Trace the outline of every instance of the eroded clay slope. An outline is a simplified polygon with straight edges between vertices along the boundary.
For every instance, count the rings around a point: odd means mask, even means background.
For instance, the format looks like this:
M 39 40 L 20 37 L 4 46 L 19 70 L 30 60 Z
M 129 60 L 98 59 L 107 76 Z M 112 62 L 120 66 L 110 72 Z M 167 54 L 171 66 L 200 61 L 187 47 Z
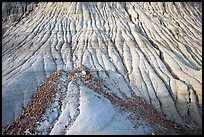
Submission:
M 15 26 L 9 27 L 2 36 L 2 126 L 6 126 L 20 116 L 22 107 L 27 107 L 30 101 L 32 95 L 40 84 L 44 82 L 46 78 L 61 68 L 68 73 L 73 69 L 79 67 L 84 66 L 94 73 L 96 77 L 102 79 L 109 90 L 108 91 L 125 100 L 124 95 L 128 98 L 132 98 L 132 92 L 141 97 L 170 120 L 183 125 L 188 125 L 202 128 L 202 32 L 202 8 L 193 3 L 172 3 L 168 2 L 162 3 L 150 3 L 146 2 L 108 3 L 59 2 L 55 3 L 47 2 L 49 3 L 38 3 L 36 7 L 26 16 L 19 21 Z M 85 87 L 78 86 L 77 88 L 81 92 L 86 91 Z M 65 132 L 67 134 L 78 133 L 73 130 Z M 73 129 L 78 125 L 73 123 Z M 135 135 L 135 130 L 130 132 Z M 59 131 L 54 128 L 53 131 Z M 87 111 L 86 109 L 80 109 Z M 97 132 L 102 134 L 103 132 Z

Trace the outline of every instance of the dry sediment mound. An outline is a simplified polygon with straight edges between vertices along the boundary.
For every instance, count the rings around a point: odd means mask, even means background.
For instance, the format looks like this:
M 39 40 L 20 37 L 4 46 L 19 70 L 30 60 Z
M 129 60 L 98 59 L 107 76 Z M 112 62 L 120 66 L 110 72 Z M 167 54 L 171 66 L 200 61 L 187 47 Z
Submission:
M 80 78 L 82 83 L 89 88 L 99 93 L 104 88 L 108 89 L 107 93 L 103 91 L 103 96 L 115 95 L 123 100 L 131 98 L 135 95 L 143 99 L 160 113 L 166 116 L 166 118 L 179 124 L 202 129 L 202 40 L 202 7 L 200 3 L 172 2 L 108 2 L 104 3 L 98 2 L 88 3 L 84 2 L 30 3 L 18 3 L 2 3 L 2 28 L 5 28 L 2 37 L 2 126 L 4 127 L 18 118 L 21 114 L 21 107 L 27 107 L 31 100 L 32 95 L 37 91 L 37 87 L 45 81 L 45 79 L 61 68 L 67 73 L 81 66 L 83 66 L 93 74 L 98 81 L 92 80 L 92 84 L 87 81 L 90 77 L 86 71 L 80 72 L 81 75 L 75 79 Z M 102 80 L 105 85 L 99 86 Z M 15 21 L 15 25 L 11 23 Z

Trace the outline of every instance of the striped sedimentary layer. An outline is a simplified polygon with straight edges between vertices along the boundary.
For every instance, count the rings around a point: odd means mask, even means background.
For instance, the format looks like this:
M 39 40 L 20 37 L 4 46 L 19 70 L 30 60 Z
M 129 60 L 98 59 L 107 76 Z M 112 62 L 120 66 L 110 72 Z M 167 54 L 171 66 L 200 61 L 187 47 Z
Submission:
M 132 90 L 137 96 L 141 96 L 147 102 L 152 105 L 169 119 L 178 123 L 202 127 L 202 62 L 202 8 L 193 3 L 166 2 L 150 3 L 146 2 L 108 3 L 93 3 L 73 2 L 53 3 L 49 2 L 47 3 L 40 3 L 14 26 L 8 28 L 2 37 L 2 127 L 14 121 L 20 115 L 22 107 L 26 107 L 30 101 L 32 95 L 40 84 L 55 71 L 61 68 L 67 72 L 79 66 L 85 66 L 91 71 L 95 72 L 96 77 L 99 77 L 104 80 L 111 92 L 122 98 L 123 93 L 130 99 Z

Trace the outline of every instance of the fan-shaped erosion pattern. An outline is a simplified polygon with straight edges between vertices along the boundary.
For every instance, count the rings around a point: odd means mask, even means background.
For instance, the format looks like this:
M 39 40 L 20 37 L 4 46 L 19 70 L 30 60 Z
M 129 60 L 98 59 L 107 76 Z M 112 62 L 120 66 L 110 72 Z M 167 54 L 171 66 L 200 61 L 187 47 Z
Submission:
M 192 129 L 197 128 L 202 130 L 202 4 L 194 2 L 98 2 L 46 2 L 32 3 L 20 2 L 6 3 L 2 2 L 2 105 L 2 127 L 12 130 L 7 134 L 123 134 L 149 134 L 158 131 L 159 134 L 183 134 L 177 130 L 173 129 L 167 133 L 163 125 L 153 128 L 153 122 L 170 121 L 176 124 Z M 21 127 L 24 122 L 32 121 L 33 125 Z M 46 105 L 36 107 L 37 103 Z M 151 118 L 150 112 L 156 116 Z M 161 119 L 157 120 L 156 113 Z M 15 128 L 15 124 L 22 128 Z M 168 127 L 173 126 L 167 122 Z M 22 114 L 22 108 L 26 110 Z M 42 108 L 38 111 L 34 108 Z M 13 125 L 9 125 L 13 122 L 17 122 Z

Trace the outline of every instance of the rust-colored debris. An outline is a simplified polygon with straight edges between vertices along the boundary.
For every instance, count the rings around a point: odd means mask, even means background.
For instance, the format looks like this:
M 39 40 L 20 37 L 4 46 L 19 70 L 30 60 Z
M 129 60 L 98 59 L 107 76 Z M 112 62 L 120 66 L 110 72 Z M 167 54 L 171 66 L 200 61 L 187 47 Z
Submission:
M 96 92 L 103 95 L 106 98 L 111 101 L 112 104 L 121 111 L 128 110 L 126 111 L 131 111 L 136 116 L 134 117 L 139 117 L 143 119 L 149 123 L 152 127 L 154 127 L 155 132 L 151 134 L 154 134 L 152 135 L 161 134 L 176 134 L 180 135 L 187 134 L 198 134 L 199 131 L 197 129 L 193 130 L 188 129 L 178 124 L 172 122 L 167 119 L 163 114 L 158 112 L 153 106 L 145 102 L 141 97 L 136 95 L 134 91 L 131 91 L 132 98 L 128 98 L 125 93 L 121 92 L 123 99 L 112 93 L 109 94 L 106 90 L 103 82 L 101 79 L 93 78 L 95 77 L 91 76 L 90 72 L 87 67 L 81 66 L 83 67 L 78 67 L 73 69 L 68 75 L 72 80 L 75 83 L 78 79 L 79 80 L 87 87 L 94 90 Z M 159 129 L 158 125 L 159 125 L 168 129 L 166 130 L 157 130 Z M 82 71 L 86 71 L 85 75 L 82 75 Z
M 37 92 L 33 94 L 31 101 L 28 107 L 29 108 L 22 108 L 22 115 L 18 118 L 11 124 L 6 126 L 5 130 L 1 133 L 4 135 L 24 135 L 26 130 L 27 130 L 31 133 L 29 134 L 35 134 L 35 130 L 37 126 L 37 124 L 41 119 L 42 114 L 45 109 L 53 99 L 54 98 L 57 91 L 55 87 L 55 82 L 57 81 L 57 77 L 61 74 L 62 69 L 59 70 L 54 73 L 54 74 L 47 78 L 45 83 L 40 86 L 38 91 Z
M 125 93 L 121 92 L 122 98 L 119 97 L 113 93 L 108 93 L 105 85 L 103 82 L 103 80 L 93 77 L 90 72 L 85 66 L 75 68 L 69 73 L 66 75 L 74 82 L 81 81 L 85 86 L 93 90 L 93 91 L 102 95 L 106 98 L 117 108 L 121 111 L 130 111 L 134 113 L 129 118 L 133 120 L 138 117 L 146 121 L 153 127 L 155 131 L 150 134 L 154 135 L 179 134 L 177 135 L 184 134 L 198 134 L 200 131 L 196 129 L 194 130 L 187 129 L 180 125 L 172 122 L 167 119 L 163 114 L 158 112 L 153 106 L 147 103 L 140 97 L 136 95 L 134 91 L 131 91 L 131 98 L 128 98 Z M 34 134 L 37 124 L 40 120 L 44 110 L 47 106 L 54 98 L 57 91 L 53 83 L 58 83 L 57 78 L 61 73 L 62 70 L 58 70 L 58 71 L 51 76 L 52 77 L 47 78 L 45 84 L 41 85 L 38 92 L 34 94 L 31 102 L 28 108 L 22 108 L 22 114 L 14 123 L 7 126 L 5 130 L 2 134 L 5 135 L 23 135 L 24 131 L 28 129 L 31 134 Z M 167 130 L 159 130 L 159 126 L 167 128 Z M 66 96 L 62 95 L 59 97 L 62 99 Z M 137 126 L 135 124 L 135 129 Z

